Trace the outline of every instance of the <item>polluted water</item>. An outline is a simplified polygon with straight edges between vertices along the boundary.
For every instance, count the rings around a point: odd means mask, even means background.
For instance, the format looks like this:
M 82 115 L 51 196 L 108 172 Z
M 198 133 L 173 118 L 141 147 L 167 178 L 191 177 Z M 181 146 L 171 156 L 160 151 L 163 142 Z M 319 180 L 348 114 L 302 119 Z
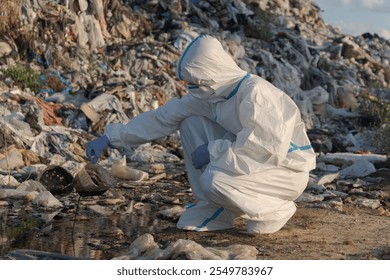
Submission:
M 120 206 L 128 209 L 122 209 L 120 213 L 116 208 L 97 204 L 92 199 L 80 198 L 77 214 L 75 211 L 78 205 L 69 205 L 60 210 L 53 212 L 37 212 L 32 209 L 28 210 L 18 211 L 16 204 L 0 208 L 2 220 L 0 229 L 1 233 L 1 248 L 0 255 L 4 256 L 15 250 L 19 251 L 24 249 L 49 252 L 58 252 L 62 254 L 61 258 L 100 259 L 111 259 L 117 256 L 127 253 L 131 237 L 135 238 L 145 233 L 160 231 L 163 227 L 175 226 L 168 220 L 156 219 L 157 210 L 151 203 L 136 203 L 132 202 L 128 205 Z

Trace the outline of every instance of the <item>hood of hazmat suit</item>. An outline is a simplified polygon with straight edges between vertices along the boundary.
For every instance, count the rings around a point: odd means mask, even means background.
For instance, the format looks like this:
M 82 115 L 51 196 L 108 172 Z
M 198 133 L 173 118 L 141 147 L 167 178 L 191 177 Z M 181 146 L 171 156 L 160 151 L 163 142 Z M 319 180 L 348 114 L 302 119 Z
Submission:
M 231 56 L 225 51 L 220 43 L 217 39 L 207 35 L 201 35 L 191 42 L 181 57 L 178 64 L 177 71 L 177 76 L 182 80 L 188 83 L 189 92 L 198 98 L 217 99 L 221 97 L 226 98 L 234 89 L 247 73 L 238 67 Z

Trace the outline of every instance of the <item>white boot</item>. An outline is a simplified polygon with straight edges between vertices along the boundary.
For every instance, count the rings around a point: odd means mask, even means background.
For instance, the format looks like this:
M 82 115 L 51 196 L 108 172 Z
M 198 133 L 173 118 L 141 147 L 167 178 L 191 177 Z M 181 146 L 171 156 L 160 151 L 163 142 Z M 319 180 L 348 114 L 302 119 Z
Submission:
M 212 231 L 228 229 L 234 227 L 234 215 L 229 211 L 222 207 L 206 204 L 200 203 L 196 205 L 188 208 L 181 216 L 177 224 L 177 228 L 186 230 L 199 231 Z
M 251 234 L 267 234 L 274 233 L 281 229 L 294 214 L 296 211 L 296 207 L 294 202 L 290 203 L 287 208 L 279 210 L 277 215 L 281 217 L 280 218 L 269 220 L 256 221 L 252 220 L 248 220 L 247 225 L 247 232 Z

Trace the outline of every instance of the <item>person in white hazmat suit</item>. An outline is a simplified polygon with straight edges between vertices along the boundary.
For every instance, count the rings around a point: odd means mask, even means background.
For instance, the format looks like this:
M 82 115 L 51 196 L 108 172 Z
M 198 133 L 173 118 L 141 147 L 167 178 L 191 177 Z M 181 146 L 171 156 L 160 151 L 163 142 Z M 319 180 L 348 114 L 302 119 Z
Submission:
M 238 66 L 216 38 L 206 35 L 201 35 L 192 41 L 186 48 L 177 65 L 177 74 L 180 79 L 188 83 L 188 94 L 181 98 L 173 98 L 157 109 L 141 113 L 126 124 L 111 124 L 105 127 L 104 135 L 87 144 L 87 157 L 95 163 L 104 149 L 109 145 L 115 148 L 130 146 L 136 146 L 173 133 L 179 129 L 185 163 L 196 204 L 186 208 L 177 223 L 177 227 L 184 230 L 203 231 L 222 230 L 232 228 L 236 217 L 242 217 L 247 220 L 247 232 L 252 234 L 259 233 L 272 233 L 281 229 L 296 211 L 294 200 L 300 196 L 308 183 L 309 171 L 315 168 L 315 154 L 311 146 L 297 106 L 289 96 L 259 76 L 247 73 Z

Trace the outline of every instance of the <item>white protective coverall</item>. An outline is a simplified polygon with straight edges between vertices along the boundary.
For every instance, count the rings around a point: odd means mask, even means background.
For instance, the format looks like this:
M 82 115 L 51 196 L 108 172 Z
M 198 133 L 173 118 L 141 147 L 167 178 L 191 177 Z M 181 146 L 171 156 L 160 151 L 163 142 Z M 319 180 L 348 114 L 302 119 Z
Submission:
M 247 73 L 238 66 L 216 38 L 206 35 L 201 35 L 191 42 L 182 55 L 177 66 L 177 76 L 189 84 L 189 94 L 179 99 L 175 97 L 157 109 L 140 114 L 126 124 L 111 124 L 106 127 L 105 132 L 112 146 L 119 148 L 139 145 L 158 138 L 172 134 L 179 129 L 189 181 L 197 203 L 187 208 L 178 221 L 177 227 L 182 229 L 200 231 L 220 230 L 234 227 L 234 218 L 241 216 L 247 220 L 247 232 L 252 233 L 273 233 L 283 227 L 296 211 L 294 200 L 303 192 L 307 184 L 310 170 L 315 168 L 315 154 L 310 144 L 298 108 L 290 97 L 267 81 L 258 76 Z M 195 169 L 191 160 L 191 154 L 198 146 L 207 143 L 211 161 L 201 169 Z

